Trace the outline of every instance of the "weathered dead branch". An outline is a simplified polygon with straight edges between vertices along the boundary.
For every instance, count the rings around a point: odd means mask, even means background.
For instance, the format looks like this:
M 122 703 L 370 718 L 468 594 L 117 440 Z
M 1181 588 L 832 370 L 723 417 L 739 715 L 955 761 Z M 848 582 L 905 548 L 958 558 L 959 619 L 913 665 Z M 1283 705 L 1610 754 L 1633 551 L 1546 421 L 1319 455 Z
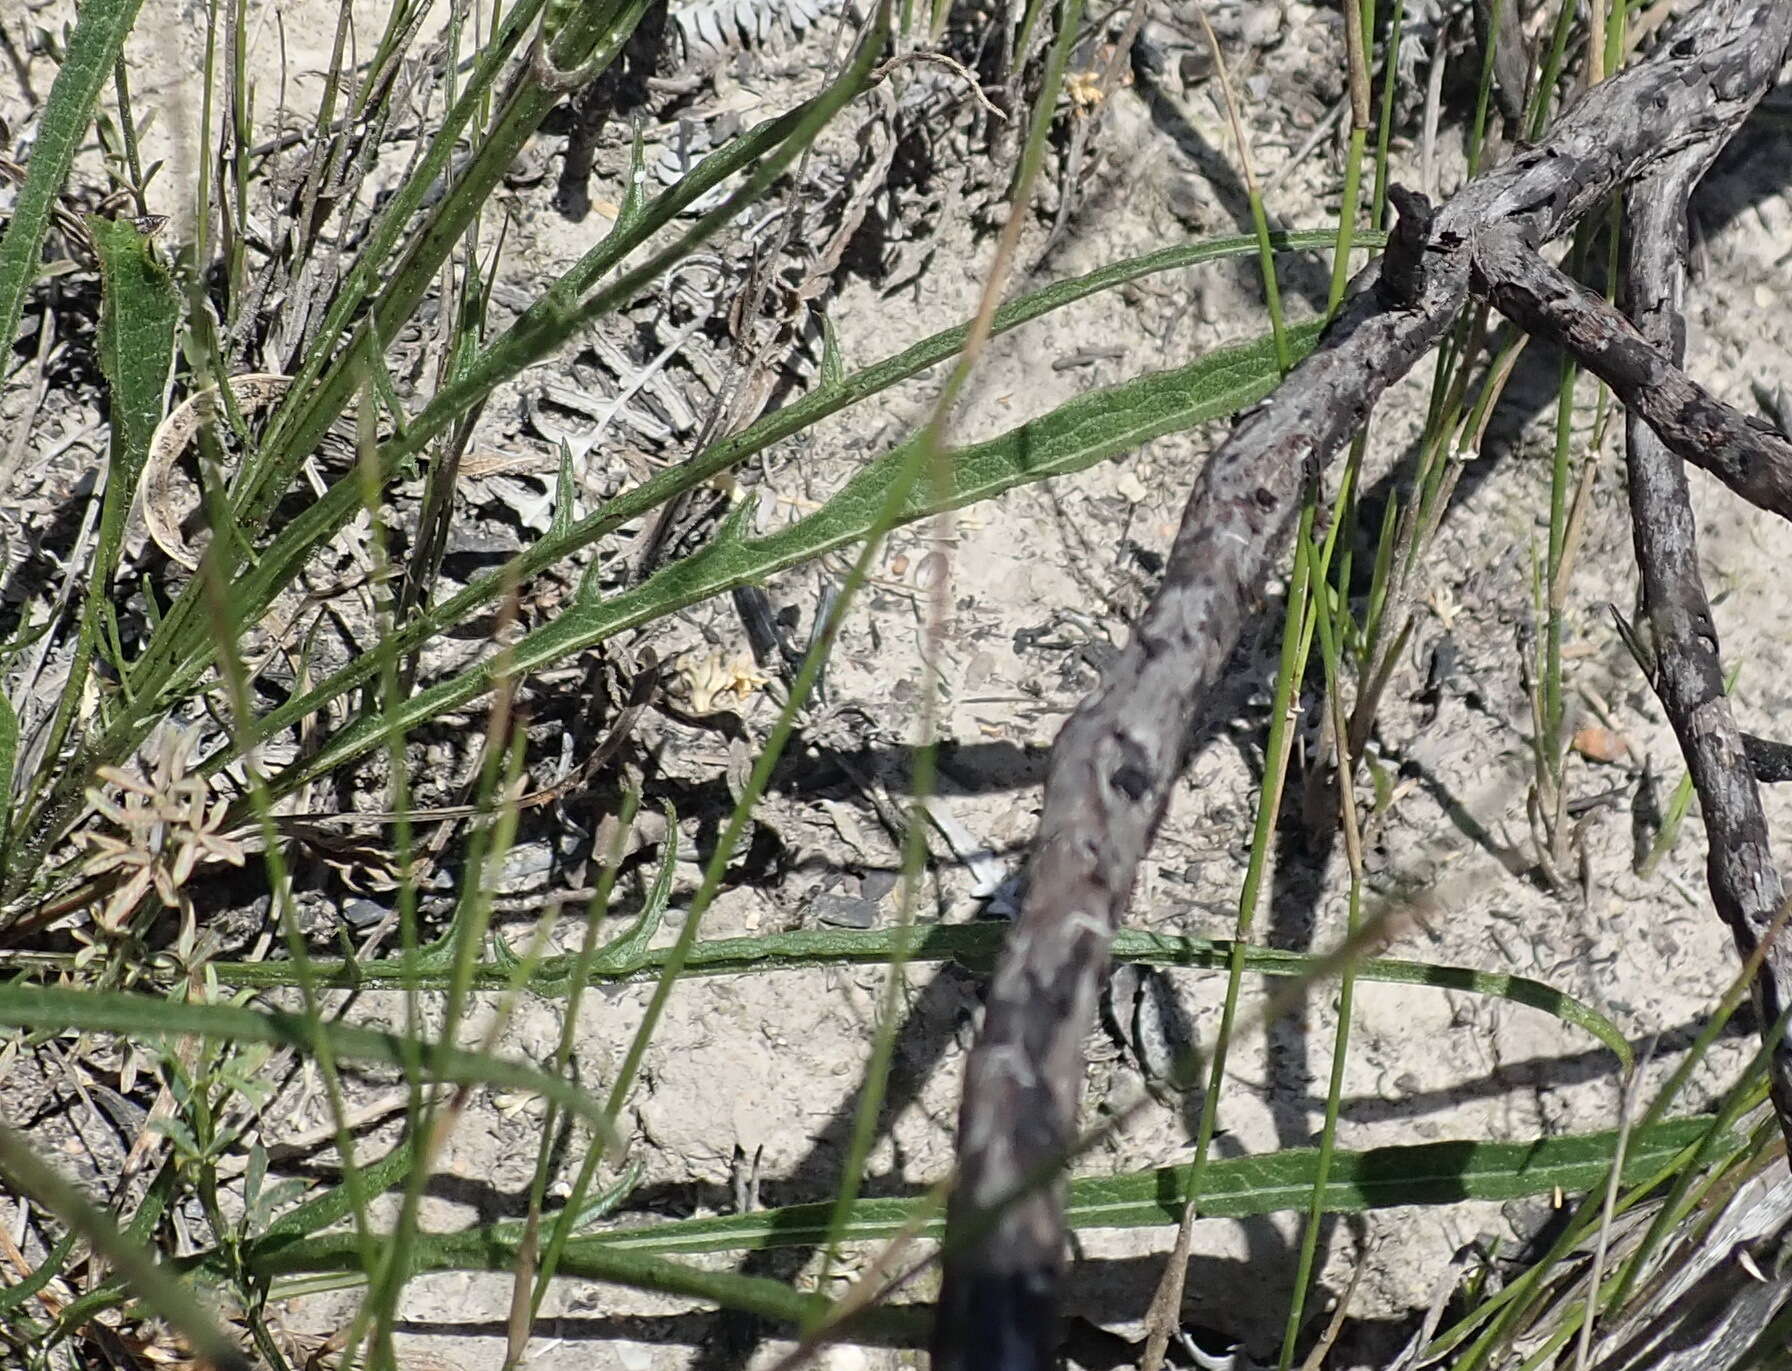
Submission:
M 1548 262 L 1502 224 L 1478 235 L 1470 248 L 1476 288 L 1522 330 L 1557 343 L 1610 387 L 1635 422 L 1646 424 L 1668 452 L 1711 473 L 1741 497 L 1764 509 L 1792 520 L 1792 443 L 1773 429 L 1719 401 L 1690 378 L 1663 346 L 1653 345 L 1620 311 Z
M 1358 276 L 1352 298 L 1309 356 L 1262 407 L 1242 420 L 1202 469 L 1160 584 L 1128 645 L 1065 726 L 1055 745 L 1023 909 L 991 984 L 983 1032 L 968 1064 L 960 1125 L 960 1176 L 953 1200 L 935 1345 L 939 1371 L 1015 1371 L 1051 1365 L 1063 1254 L 1060 1193 L 1033 1181 L 1061 1163 L 1072 1135 L 1083 1076 L 1081 1054 L 1111 939 L 1181 764 L 1184 740 L 1236 644 L 1294 519 L 1302 480 L 1327 465 L 1382 393 L 1435 345 L 1470 297 L 1470 244 L 1477 232 L 1501 225 L 1531 250 L 1562 233 L 1608 197 L 1685 147 L 1722 147 L 1778 70 L 1792 27 L 1792 5 L 1774 0 L 1712 0 L 1699 8 L 1644 61 L 1590 90 L 1539 144 L 1475 180 L 1439 210 L 1383 289 L 1379 264 Z
M 1767 935 L 1784 897 L 1781 874 L 1774 863 L 1754 766 L 1754 750 L 1739 733 L 1726 698 L 1717 631 L 1699 569 L 1696 531 L 1685 471 L 1675 456 L 1687 456 L 1643 407 L 1619 391 L 1627 406 L 1626 449 L 1629 499 L 1645 609 L 1654 633 L 1655 663 L 1652 682 L 1679 742 L 1698 795 L 1707 839 L 1707 881 L 1716 907 L 1746 958 Z M 1626 198 L 1623 236 L 1627 246 L 1623 300 L 1642 341 L 1655 345 L 1670 366 L 1684 354 L 1683 302 L 1687 245 L 1687 206 L 1692 190 L 1719 150 L 1715 145 L 1694 145 L 1674 154 L 1634 185 Z M 1754 990 L 1762 1028 L 1768 1032 L 1792 1000 L 1792 948 L 1780 937 L 1768 948 Z M 1769 1080 L 1782 1131 L 1792 1141 L 1792 1051 L 1782 1037 L 1775 1050 Z

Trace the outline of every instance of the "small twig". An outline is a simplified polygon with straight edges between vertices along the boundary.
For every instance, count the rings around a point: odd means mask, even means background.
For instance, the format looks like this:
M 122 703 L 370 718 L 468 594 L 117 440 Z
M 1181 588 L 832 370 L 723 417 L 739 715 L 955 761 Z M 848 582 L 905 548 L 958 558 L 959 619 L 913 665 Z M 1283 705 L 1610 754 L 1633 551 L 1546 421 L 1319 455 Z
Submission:
M 1421 129 L 1420 150 L 1420 183 L 1422 191 L 1430 196 L 1437 190 L 1437 146 L 1442 100 L 1442 85 L 1446 65 L 1444 55 L 1448 42 L 1448 21 L 1438 25 L 1433 34 Z
M 1630 412 L 1644 420 L 1675 455 L 1715 475 L 1736 493 L 1761 508 L 1792 520 L 1792 442 L 1769 426 L 1720 401 L 1693 380 L 1614 307 L 1546 261 L 1508 227 L 1493 224 L 1475 236 L 1471 253 L 1477 288 L 1522 329 L 1555 341 L 1609 386 Z
M 1207 17 L 1203 0 L 1195 0 L 1194 11 L 1214 61 L 1214 74 L 1221 91 L 1223 105 L 1239 156 L 1241 177 L 1249 196 L 1260 199 L 1261 192 L 1256 179 L 1249 143 L 1245 135 L 1232 82 L 1223 51 Z
M 873 70 L 870 77 L 871 84 L 879 84 L 896 68 L 921 62 L 928 62 L 941 66 L 961 78 L 979 106 L 998 121 L 1006 122 L 1009 116 L 991 101 L 973 74 L 958 60 L 943 52 L 924 50 L 914 50 L 892 58 Z
M 1635 1098 L 1641 1087 L 1640 1070 L 1648 1064 L 1646 1059 L 1626 1072 L 1619 1088 L 1616 1139 L 1601 1209 L 1601 1219 L 1596 1232 L 1590 1272 L 1587 1277 L 1587 1297 L 1578 1337 L 1573 1365 L 1575 1371 L 1586 1371 L 1591 1353 L 1593 1332 L 1600 1310 L 1603 1277 L 1618 1198 L 1622 1187 L 1626 1156 L 1637 1111 Z
M 1352 1308 L 1359 1285 L 1369 1267 L 1367 1262 L 1359 1261 L 1352 1267 L 1350 1278 L 1325 1329 L 1302 1364 L 1301 1371 L 1321 1371 L 1326 1357 L 1339 1338 Z

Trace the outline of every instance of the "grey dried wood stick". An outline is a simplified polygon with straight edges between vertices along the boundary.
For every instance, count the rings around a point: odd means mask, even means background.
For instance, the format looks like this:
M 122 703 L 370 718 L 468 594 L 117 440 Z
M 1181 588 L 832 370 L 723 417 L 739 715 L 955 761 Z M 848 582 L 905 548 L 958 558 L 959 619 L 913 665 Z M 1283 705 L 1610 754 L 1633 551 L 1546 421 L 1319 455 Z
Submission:
M 1474 283 L 1502 313 L 1527 332 L 1556 342 L 1608 385 L 1634 417 L 1642 419 L 1674 455 L 1714 474 L 1743 499 L 1792 520 L 1792 443 L 1770 426 L 1721 402 L 1697 384 L 1614 307 L 1546 261 L 1507 225 L 1496 225 L 1477 234 L 1472 249 Z
M 1700 801 L 1707 839 L 1707 880 L 1715 906 L 1746 958 L 1766 935 L 1785 895 L 1773 855 L 1748 741 L 1739 733 L 1725 694 L 1717 631 L 1699 571 L 1695 524 L 1685 471 L 1661 435 L 1635 407 L 1626 418 L 1628 492 L 1645 609 L 1653 631 L 1655 666 L 1652 682 L 1678 739 Z M 1624 303 L 1641 336 L 1676 363 L 1684 353 L 1683 299 L 1687 242 L 1686 215 L 1690 193 L 1718 151 L 1715 146 L 1694 145 L 1673 155 L 1632 187 L 1625 204 Z M 1792 946 L 1781 936 L 1769 947 L 1754 989 L 1762 1028 L 1767 1032 L 1792 1000 Z M 1769 1082 L 1782 1132 L 1792 1145 L 1792 1050 L 1782 1038 L 1773 1055 Z
M 1055 743 L 1025 901 L 990 986 L 982 1032 L 967 1064 L 959 1137 L 960 1170 L 952 1201 L 934 1346 L 936 1371 L 1041 1371 L 1052 1364 L 1063 1253 L 1060 1191 L 1031 1181 L 1062 1163 L 1072 1138 L 1082 1079 L 1081 1043 L 1090 1024 L 1110 941 L 1180 765 L 1184 738 L 1232 651 L 1292 524 L 1302 475 L 1327 464 L 1379 396 L 1435 344 L 1469 297 L 1468 241 L 1479 226 L 1508 221 L 1532 247 L 1554 237 L 1662 158 L 1692 141 L 1725 141 L 1778 68 L 1792 25 L 1792 8 L 1781 0 L 1712 0 L 1697 7 L 1647 59 L 1588 91 L 1539 144 L 1478 178 L 1436 213 L 1420 272 L 1406 274 L 1395 302 L 1375 289 L 1377 267 L 1359 274 L 1354 295 L 1311 353 L 1266 403 L 1238 424 L 1198 477 L 1158 591 L 1100 685 L 1073 714 Z

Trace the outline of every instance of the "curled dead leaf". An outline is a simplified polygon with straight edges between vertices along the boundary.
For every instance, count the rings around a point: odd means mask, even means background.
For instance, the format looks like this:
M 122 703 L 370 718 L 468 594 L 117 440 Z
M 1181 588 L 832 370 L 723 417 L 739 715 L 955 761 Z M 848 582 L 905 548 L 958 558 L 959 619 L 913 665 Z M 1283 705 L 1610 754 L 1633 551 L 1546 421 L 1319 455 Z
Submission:
M 192 572 L 199 568 L 199 554 L 186 541 L 180 530 L 184 516 L 174 507 L 172 488 L 174 467 L 202 425 L 215 422 L 219 411 L 216 386 L 195 393 L 171 412 L 155 430 L 138 487 L 144 518 L 150 537 L 169 558 Z M 285 393 L 293 378 L 275 374 L 248 373 L 230 379 L 231 393 L 239 414 L 247 415 L 269 407 Z

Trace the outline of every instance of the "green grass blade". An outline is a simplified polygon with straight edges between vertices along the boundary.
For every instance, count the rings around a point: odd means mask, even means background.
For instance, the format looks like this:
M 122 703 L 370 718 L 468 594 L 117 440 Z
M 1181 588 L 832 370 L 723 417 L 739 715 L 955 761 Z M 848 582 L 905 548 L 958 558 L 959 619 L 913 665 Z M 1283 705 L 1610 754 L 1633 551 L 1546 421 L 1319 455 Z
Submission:
M 190 1034 L 214 1038 L 288 1045 L 315 1056 L 321 1037 L 338 1058 L 381 1062 L 402 1066 L 413 1060 L 436 1079 L 449 1082 L 497 1085 L 535 1092 L 588 1121 L 609 1137 L 603 1110 L 591 1096 L 573 1084 L 526 1065 L 424 1039 L 408 1042 L 400 1035 L 316 1019 L 281 1011 L 258 1011 L 233 1005 L 177 1003 L 145 995 L 12 984 L 0 987 L 0 1024 L 51 1032 L 75 1030 L 121 1033 L 139 1041 L 152 1036 Z
M 14 799 L 14 777 L 19 741 L 19 726 L 16 711 L 4 692 L 0 689 L 0 874 L 4 874 Z
M 829 966 L 888 964 L 897 953 L 897 930 L 814 929 L 698 942 L 688 953 L 685 975 L 735 975 Z M 1627 1070 L 1634 1057 L 1628 1042 L 1615 1024 L 1582 1002 L 1542 982 L 1520 976 L 1382 957 L 1357 963 L 1358 980 L 1423 986 L 1497 997 L 1540 1010 L 1584 1030 L 1612 1052 Z M 1125 930 L 1114 935 L 1114 960 L 1209 971 L 1227 971 L 1235 945 L 1231 941 Z M 978 974 L 988 974 L 1007 930 L 999 924 L 932 925 L 915 931 L 905 954 L 911 962 L 953 961 Z M 442 984 L 441 975 L 420 976 L 398 959 L 347 966 L 342 963 L 315 963 L 319 984 L 350 985 L 408 984 L 424 987 Z M 626 981 L 655 977 L 665 962 L 666 949 L 658 947 L 624 958 L 600 952 L 581 971 L 589 980 Z M 1326 958 L 1249 945 L 1243 951 L 1243 966 L 1256 974 L 1291 977 L 1314 976 Z M 219 963 L 209 968 L 223 984 L 264 987 L 288 984 L 293 972 L 281 963 Z M 572 957 L 547 958 L 531 986 L 540 993 L 558 993 L 574 967 Z M 509 972 L 490 962 L 476 970 L 475 986 L 495 989 Z
M 588 1237 L 570 1243 L 561 1274 L 705 1301 L 796 1326 L 826 1311 L 829 1301 L 822 1295 L 800 1292 L 781 1280 L 700 1270 L 637 1251 L 594 1245 Z M 511 1271 L 518 1257 L 513 1224 L 503 1228 L 481 1227 L 448 1234 L 420 1235 L 414 1255 L 416 1273 L 453 1270 Z M 354 1247 L 338 1233 L 271 1251 L 256 1243 L 247 1258 L 252 1270 L 262 1278 L 321 1271 L 356 1272 Z M 924 1316 L 920 1311 L 874 1310 L 862 1326 L 911 1339 L 924 1335 Z
M 499 385 L 553 350 L 591 320 L 626 302 L 760 197 L 844 105 L 865 88 L 879 45 L 868 33 L 845 70 L 823 93 L 774 123 L 783 138 L 755 165 L 745 184 L 678 238 L 579 304 L 555 290 L 481 355 L 469 374 L 441 389 L 405 435 L 380 449 L 380 480 L 387 479 Z M 212 663 L 212 649 L 195 614 L 197 582 L 190 584 L 169 611 L 139 665 L 142 708 L 113 724 L 63 772 L 34 816 L 33 831 L 52 842 L 72 816 L 86 779 L 98 765 L 123 757 L 148 735 L 158 709 L 187 690 Z M 396 329 L 381 322 L 399 297 L 384 292 L 368 326 L 338 352 L 341 361 L 313 391 L 310 382 L 322 374 L 322 361 L 309 362 L 271 422 L 274 430 L 262 443 L 270 462 L 239 474 L 234 504 L 247 512 L 263 502 L 269 473 L 302 459 L 348 402 L 361 368 Z M 340 480 L 286 527 L 238 582 L 237 619 L 254 621 L 300 570 L 314 546 L 362 509 L 358 479 Z M 668 194 L 681 193 L 687 177 Z
M 868 32 L 845 70 L 823 93 L 772 125 L 782 134 L 752 168 L 743 184 L 719 206 L 705 212 L 675 240 L 623 271 L 588 298 L 578 302 L 557 285 L 474 359 L 464 374 L 444 385 L 417 417 L 408 434 L 381 449 L 381 479 L 388 479 L 412 456 L 506 382 L 556 350 L 594 320 L 626 304 L 705 243 L 745 209 L 760 201 L 774 183 L 840 110 L 865 89 L 878 44 Z M 245 577 L 245 608 L 258 612 L 297 572 L 313 546 L 353 515 L 357 504 L 340 481 L 271 545 Z M 402 319 L 386 319 L 388 299 L 415 303 L 429 274 L 423 271 L 409 294 L 383 293 L 370 339 L 393 337 Z M 402 274 L 412 265 L 444 256 L 454 237 L 432 228 L 395 271 Z M 316 439 L 306 431 L 281 460 L 292 470 L 272 469 L 288 478 Z M 272 507 L 266 491 L 251 511 L 258 525 Z M 653 215 L 645 212 L 632 231 L 638 239 L 648 234 Z M 511 160 L 506 155 L 488 170 L 493 182 Z M 608 239 L 600 246 L 619 255 L 626 249 L 622 241 L 612 250 Z M 537 123 L 558 97 L 554 97 L 533 118 Z M 268 482 L 275 493 L 285 482 Z
M 667 825 L 659 869 L 648 891 L 639 917 L 628 930 L 596 953 L 592 961 L 643 955 L 660 923 L 675 880 L 679 845 L 675 814 L 670 804 L 666 806 Z M 532 1315 L 538 1313 L 566 1243 L 572 1236 L 606 1149 L 588 1147 L 559 1219 L 550 1226 L 529 1305 Z M 604 1105 L 612 1130 L 632 1090 L 634 1075 L 645 1049 L 655 1015 L 651 1006 L 644 1012 Z M 678 942 L 667 947 L 661 964 L 663 976 L 677 955 Z M 695 909 L 686 911 L 686 929 L 701 912 Z
M 7 1318 L 11 1313 L 44 1289 L 64 1271 L 78 1237 L 77 1233 L 70 1229 L 49 1251 L 42 1262 L 24 1279 L 0 1289 L 0 1319 Z
M 965 345 L 969 323 L 943 330 L 832 385 L 824 385 L 613 500 L 584 519 L 543 540 L 404 627 L 386 650 L 402 654 L 467 618 L 475 609 L 631 520 L 826 417 L 892 387 L 955 355 Z M 1151 274 L 1237 257 L 1257 250 L 1255 237 L 1239 236 L 1180 245 L 1131 258 L 1042 289 L 1004 305 L 995 316 L 993 333 L 1005 332 L 1079 300 Z M 315 687 L 271 712 L 262 723 L 267 736 L 311 715 L 334 698 L 366 682 L 375 671 L 376 652 L 349 662 Z M 1334 242 L 1329 231 L 1272 234 L 1277 250 L 1318 250 Z M 1385 234 L 1357 234 L 1358 245 L 1380 245 Z M 696 178 L 710 162 L 706 161 L 690 174 Z
M 158 1261 L 146 1248 L 126 1237 L 109 1215 L 96 1208 L 13 1130 L 0 1125 L 0 1175 L 17 1195 L 29 1196 L 83 1237 L 128 1282 L 130 1286 L 184 1335 L 199 1355 L 222 1371 L 248 1371 L 248 1363 L 225 1336 L 215 1320 L 187 1290 L 169 1267 Z

